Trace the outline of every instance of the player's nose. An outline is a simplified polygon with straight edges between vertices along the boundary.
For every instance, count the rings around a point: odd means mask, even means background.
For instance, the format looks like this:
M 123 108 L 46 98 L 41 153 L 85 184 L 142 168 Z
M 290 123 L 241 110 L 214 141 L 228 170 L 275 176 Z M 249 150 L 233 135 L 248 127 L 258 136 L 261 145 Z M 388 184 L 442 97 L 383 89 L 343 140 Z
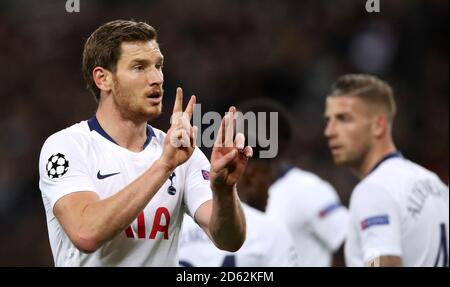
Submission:
M 161 70 L 156 68 L 157 67 L 152 67 L 154 68 L 150 69 L 147 75 L 149 85 L 151 86 L 158 85 L 158 86 L 163 84 L 164 79 L 163 74 Z
M 332 120 L 329 120 L 326 124 L 324 131 L 324 136 L 329 139 L 336 136 L 336 129 L 334 124 Z

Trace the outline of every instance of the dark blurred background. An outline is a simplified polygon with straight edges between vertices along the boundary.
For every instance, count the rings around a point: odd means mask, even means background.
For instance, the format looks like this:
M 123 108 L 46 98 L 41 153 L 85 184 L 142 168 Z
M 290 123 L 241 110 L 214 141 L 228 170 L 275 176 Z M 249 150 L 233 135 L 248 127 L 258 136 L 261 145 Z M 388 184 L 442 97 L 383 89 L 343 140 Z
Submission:
M 448 167 L 449 29 L 448 20 L 449 0 L 380 0 L 381 13 L 366 13 L 364 0 L 295 0 L 285 1 L 249 0 L 204 0 L 132 1 L 81 0 L 80 13 L 66 13 L 64 0 L 1 0 L 0 5 L 0 239 L 0 266 L 54 266 L 48 240 L 45 214 L 38 185 L 38 159 L 41 146 L 50 134 L 92 116 L 97 108 L 94 99 L 84 87 L 80 65 L 83 43 L 92 31 L 107 21 L 120 18 L 146 21 L 158 30 L 161 49 L 165 56 L 165 98 L 164 115 L 152 125 L 167 131 L 176 86 L 181 85 L 187 94 L 196 94 L 204 112 L 212 110 L 224 113 L 228 106 L 249 98 L 270 97 L 278 100 L 289 108 L 296 121 L 296 161 L 301 167 L 315 172 L 333 184 L 346 205 L 356 180 L 348 170 L 334 167 L 322 134 L 324 101 L 327 90 L 338 75 L 351 72 L 366 72 L 379 75 L 393 86 L 396 92 L 399 113 L 394 126 L 394 137 L 398 147 L 406 157 L 432 170 L 448 184 Z

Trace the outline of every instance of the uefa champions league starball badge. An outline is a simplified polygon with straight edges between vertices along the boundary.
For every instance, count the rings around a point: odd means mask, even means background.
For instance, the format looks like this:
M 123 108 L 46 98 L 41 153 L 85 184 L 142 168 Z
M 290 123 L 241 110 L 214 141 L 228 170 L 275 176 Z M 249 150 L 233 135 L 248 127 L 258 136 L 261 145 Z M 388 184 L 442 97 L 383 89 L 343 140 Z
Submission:
M 50 179 L 54 179 L 62 177 L 68 170 L 69 166 L 69 162 L 65 156 L 65 155 L 61 154 L 60 152 L 49 157 L 46 167 L 47 174 Z

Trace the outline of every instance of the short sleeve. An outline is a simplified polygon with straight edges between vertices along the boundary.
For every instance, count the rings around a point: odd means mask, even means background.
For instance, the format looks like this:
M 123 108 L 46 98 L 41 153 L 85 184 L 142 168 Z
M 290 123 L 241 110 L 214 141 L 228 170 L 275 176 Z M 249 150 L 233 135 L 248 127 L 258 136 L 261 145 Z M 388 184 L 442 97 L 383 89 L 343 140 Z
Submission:
M 314 234 L 325 244 L 330 251 L 334 252 L 341 246 L 344 241 L 347 234 L 349 225 L 350 223 L 348 211 L 341 203 L 333 187 L 328 184 L 320 184 L 314 192 L 321 195 L 316 197 L 317 202 L 314 204 L 315 208 L 310 221 L 309 226 Z
M 400 208 L 388 191 L 382 187 L 375 184 L 366 182 L 357 186 L 352 197 L 350 207 L 350 214 L 352 222 L 357 225 L 357 229 L 360 236 L 363 257 L 365 264 L 371 260 L 381 256 L 391 255 L 392 256 L 401 256 L 401 245 Z
M 62 197 L 70 193 L 81 191 L 94 191 L 94 185 L 88 171 L 88 167 L 86 154 L 86 150 L 82 144 L 81 139 L 77 139 L 67 132 L 61 131 L 48 138 L 44 144 L 41 150 L 39 162 L 39 170 L 40 178 L 39 185 L 43 196 L 49 200 L 52 210 L 55 203 Z
M 195 212 L 200 205 L 209 200 L 212 199 L 212 193 L 210 185 L 209 175 L 210 171 L 210 164 L 208 160 L 201 150 L 196 147 L 191 157 L 188 161 L 186 167 L 186 178 L 185 183 L 184 202 L 187 208 L 188 214 L 194 219 Z
M 349 215 L 347 209 L 342 205 L 338 199 L 335 199 L 324 202 L 319 210 L 317 210 L 312 218 L 310 225 L 312 231 L 327 247 L 332 252 L 336 251 L 343 243 L 347 234 L 349 225 Z

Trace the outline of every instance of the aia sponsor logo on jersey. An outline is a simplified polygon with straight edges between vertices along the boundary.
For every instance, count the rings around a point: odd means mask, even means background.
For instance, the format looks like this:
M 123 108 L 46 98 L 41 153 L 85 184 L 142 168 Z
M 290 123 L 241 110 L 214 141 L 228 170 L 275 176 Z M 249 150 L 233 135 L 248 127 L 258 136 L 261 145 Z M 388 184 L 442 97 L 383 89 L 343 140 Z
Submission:
M 158 233 L 162 233 L 163 239 L 168 241 L 169 235 L 169 227 L 171 218 L 170 213 L 168 209 L 164 207 L 160 207 L 156 209 L 153 219 L 153 222 L 150 234 L 148 234 L 146 228 L 144 211 L 140 212 L 137 218 L 137 225 L 136 223 L 137 230 L 133 230 L 133 224 L 129 226 L 125 229 L 125 233 L 128 238 L 139 239 L 144 239 L 146 238 L 151 239 L 155 239 Z M 152 218 L 148 217 L 147 220 Z

